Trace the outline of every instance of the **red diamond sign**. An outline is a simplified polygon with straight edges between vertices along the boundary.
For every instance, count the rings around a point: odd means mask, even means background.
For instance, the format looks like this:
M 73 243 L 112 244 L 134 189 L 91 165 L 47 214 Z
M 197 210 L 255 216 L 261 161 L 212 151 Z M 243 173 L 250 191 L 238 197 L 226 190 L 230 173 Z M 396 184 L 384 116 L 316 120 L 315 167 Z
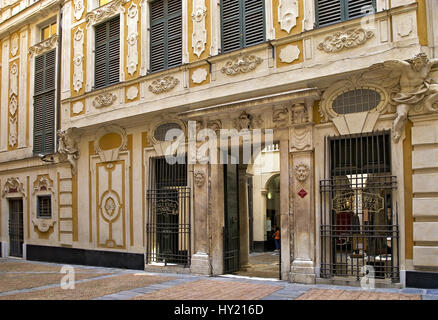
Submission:
M 303 189 L 301 189 L 298 193 L 298 195 L 302 198 L 304 198 L 307 194 L 307 192 Z

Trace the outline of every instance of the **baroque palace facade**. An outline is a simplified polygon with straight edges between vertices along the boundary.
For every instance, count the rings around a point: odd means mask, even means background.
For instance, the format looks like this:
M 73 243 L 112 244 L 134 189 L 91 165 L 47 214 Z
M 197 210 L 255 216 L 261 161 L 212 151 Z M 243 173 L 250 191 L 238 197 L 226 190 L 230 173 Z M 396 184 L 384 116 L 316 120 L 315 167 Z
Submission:
M 299 283 L 358 283 L 370 269 L 382 285 L 438 287 L 438 84 L 438 4 L 436 0 L 122 0 L 2 0 L 0 12 L 1 73 L 0 110 L 0 224 L 1 256 L 45 261 L 217 275 L 235 272 L 247 265 L 253 242 L 264 243 L 273 222 L 281 229 L 280 278 Z M 267 176 L 256 181 L 254 164 L 240 161 L 224 164 L 211 161 L 216 150 L 211 144 L 222 129 L 261 133 L 259 153 L 273 154 L 275 181 Z M 256 136 L 230 143 L 242 155 L 247 141 L 254 151 L 252 159 L 258 158 Z M 169 148 L 180 157 L 175 165 L 163 158 Z M 275 199 L 268 184 L 279 194 L 276 207 L 259 198 Z M 181 133 L 175 141 L 165 141 L 169 128 Z M 185 152 L 190 143 L 199 149 L 196 153 Z M 189 135 L 192 121 L 198 135 Z M 273 215 L 265 218 L 267 208 Z

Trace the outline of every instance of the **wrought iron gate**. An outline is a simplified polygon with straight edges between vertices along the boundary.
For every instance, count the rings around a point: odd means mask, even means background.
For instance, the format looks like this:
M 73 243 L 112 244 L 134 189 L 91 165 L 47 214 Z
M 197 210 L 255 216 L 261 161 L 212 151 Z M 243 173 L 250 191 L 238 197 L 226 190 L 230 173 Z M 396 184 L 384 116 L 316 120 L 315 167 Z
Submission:
M 165 158 L 155 158 L 150 160 L 150 187 L 147 191 L 147 217 L 146 226 L 147 242 L 146 255 L 147 259 L 146 263 L 182 264 L 187 268 L 190 264 L 190 233 L 191 229 L 190 216 L 190 189 L 187 185 L 187 168 L 186 161 L 181 161 L 184 163 L 169 164 Z
M 225 203 L 224 244 L 224 273 L 230 273 L 239 271 L 240 267 L 240 232 L 239 209 L 239 188 L 238 165 L 226 164 L 224 167 L 224 199 Z
M 397 184 L 396 177 L 391 175 L 391 145 L 390 132 L 385 131 L 376 133 L 335 137 L 327 137 L 325 143 L 325 164 L 329 166 L 325 171 L 325 180 L 320 181 L 321 235 L 321 277 L 326 278 L 336 276 L 354 276 L 358 280 L 372 269 L 375 278 L 390 279 L 394 282 L 399 282 L 399 232 L 397 208 L 393 195 Z
M 16 257 L 23 257 L 23 252 L 22 248 L 23 244 L 23 206 L 22 199 L 14 199 L 9 201 L 9 232 L 10 248 L 9 255 Z

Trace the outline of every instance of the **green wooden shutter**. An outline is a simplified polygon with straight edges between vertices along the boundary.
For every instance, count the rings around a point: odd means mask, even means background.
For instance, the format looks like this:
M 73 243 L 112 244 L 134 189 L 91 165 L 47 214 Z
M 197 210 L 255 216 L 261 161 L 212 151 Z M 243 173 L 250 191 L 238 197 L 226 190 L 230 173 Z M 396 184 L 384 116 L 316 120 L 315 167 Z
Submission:
M 222 40 L 222 52 L 228 52 L 253 45 L 264 42 L 265 40 L 265 27 L 264 0 L 221 0 L 221 18 Z
M 120 75 L 120 17 L 118 16 L 95 27 L 95 88 L 99 88 L 114 84 L 119 82 Z
M 154 72 L 167 69 L 182 64 L 182 4 L 181 0 L 166 0 L 162 1 L 158 0 L 151 3 L 150 6 L 151 17 L 150 28 L 150 71 Z
M 46 154 L 54 152 L 55 140 L 55 82 L 56 50 L 52 50 L 35 58 L 35 70 L 34 93 L 34 154 Z
M 376 0 L 340 0 L 336 1 L 330 0 L 315 0 L 316 16 L 316 23 L 317 27 L 318 27 L 352 19 L 363 16 L 367 13 L 369 13 L 369 8 L 373 7 L 376 12 Z
M 363 16 L 367 13 L 369 13 L 369 8 L 374 8 L 374 12 L 375 11 L 376 5 L 375 0 L 348 0 L 347 6 L 348 5 L 347 15 L 346 19 L 351 19 Z

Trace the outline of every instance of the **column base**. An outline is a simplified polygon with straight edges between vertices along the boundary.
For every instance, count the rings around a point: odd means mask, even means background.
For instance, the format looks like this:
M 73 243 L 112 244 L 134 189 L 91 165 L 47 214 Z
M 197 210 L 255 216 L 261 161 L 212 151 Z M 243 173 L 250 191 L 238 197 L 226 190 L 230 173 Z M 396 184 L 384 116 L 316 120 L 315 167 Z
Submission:
M 293 261 L 291 268 L 290 277 L 289 277 L 291 282 L 293 283 L 310 284 L 315 284 L 316 282 L 316 278 L 315 269 L 313 261 L 309 260 L 298 260 L 298 259 Z
M 199 253 L 194 254 L 191 259 L 190 272 L 196 274 L 206 275 L 210 275 L 212 271 L 211 268 L 209 256 L 207 253 L 197 252 Z

